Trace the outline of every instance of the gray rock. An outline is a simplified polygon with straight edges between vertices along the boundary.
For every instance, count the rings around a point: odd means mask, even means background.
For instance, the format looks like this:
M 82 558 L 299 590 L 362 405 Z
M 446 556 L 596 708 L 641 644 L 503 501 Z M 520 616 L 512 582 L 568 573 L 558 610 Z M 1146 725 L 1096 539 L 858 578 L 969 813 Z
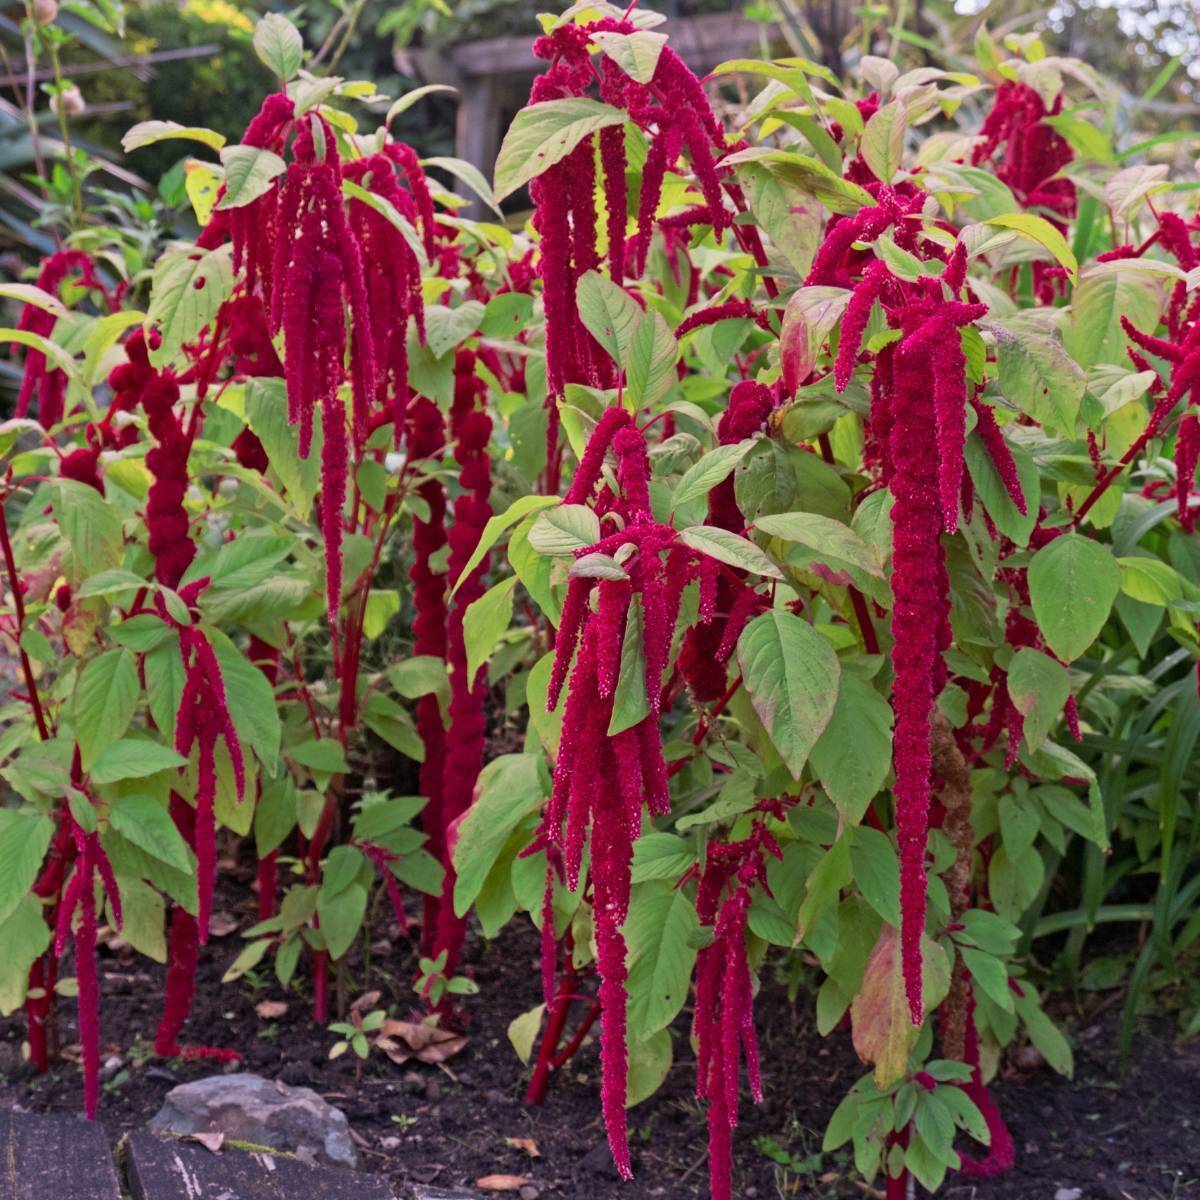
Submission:
M 183 1134 L 222 1132 L 229 1139 L 292 1153 L 305 1162 L 353 1168 L 358 1163 L 345 1114 L 308 1088 L 292 1087 L 247 1072 L 208 1077 L 175 1087 L 166 1095 L 163 1106 L 148 1125 L 152 1132 Z
M 409 1184 L 409 1194 L 410 1200 L 478 1200 L 478 1193 L 458 1188 L 444 1188 L 436 1186 L 418 1184 Z

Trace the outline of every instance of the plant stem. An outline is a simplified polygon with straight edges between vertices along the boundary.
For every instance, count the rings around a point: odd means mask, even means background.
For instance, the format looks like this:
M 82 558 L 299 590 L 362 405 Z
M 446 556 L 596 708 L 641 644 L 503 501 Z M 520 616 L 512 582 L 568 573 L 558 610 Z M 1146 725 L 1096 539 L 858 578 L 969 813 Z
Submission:
M 0 502 L 0 547 L 3 553 L 9 586 L 12 593 L 17 624 L 18 651 L 29 699 L 41 741 L 48 741 L 50 736 L 31 663 L 22 640 L 25 617 L 25 609 L 7 523 L 6 503 Z
M 83 204 L 82 181 L 80 177 L 72 148 L 68 115 L 62 100 L 62 92 L 64 80 L 58 46 L 52 40 L 48 48 L 57 92 L 57 116 L 63 148 L 64 164 L 72 184 L 72 208 L 75 224 L 81 224 L 83 216 Z

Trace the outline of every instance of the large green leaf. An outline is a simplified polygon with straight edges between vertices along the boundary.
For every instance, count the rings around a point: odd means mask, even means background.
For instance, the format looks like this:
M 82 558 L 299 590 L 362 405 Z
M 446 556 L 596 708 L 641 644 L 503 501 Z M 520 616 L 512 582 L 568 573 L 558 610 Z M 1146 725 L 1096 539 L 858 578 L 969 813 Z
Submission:
M 693 899 L 686 890 L 667 882 L 654 882 L 640 886 L 633 898 L 625 928 L 630 964 L 628 988 L 630 1000 L 629 1016 L 631 1033 L 635 1039 L 642 1039 L 670 1024 L 686 1001 L 696 953 L 695 936 L 699 928 Z
M 164 803 L 149 796 L 132 794 L 121 797 L 113 806 L 110 816 L 111 826 L 130 842 L 156 859 L 177 870 L 186 873 L 191 871 L 191 859 L 187 848 Z
M 857 824 L 882 785 L 891 763 L 892 745 L 892 707 L 871 685 L 854 675 L 844 674 L 838 691 L 837 702 L 827 728 L 812 747 L 811 762 L 818 779 L 846 821 L 851 824 Z
M 269 13 L 257 23 L 253 37 L 254 48 L 259 58 L 281 82 L 287 82 L 296 74 L 303 60 L 303 41 L 297 28 L 281 13 Z
M 793 777 L 798 777 L 813 747 L 831 721 L 838 697 L 841 667 L 830 643 L 803 619 L 788 612 L 774 610 L 759 616 L 749 623 L 738 640 L 738 660 L 752 704 Z
M 37 876 L 53 833 L 53 823 L 48 817 L 31 812 L 12 809 L 0 809 L 0 926 L 6 921 L 32 886 Z
M 461 824 L 453 855 L 457 876 L 454 893 L 454 907 L 457 914 L 464 915 L 478 895 L 509 835 L 521 820 L 539 808 L 548 792 L 548 780 L 543 756 L 539 754 L 504 754 L 486 765 L 478 778 L 475 801 Z
M 494 585 L 467 608 L 463 621 L 463 633 L 467 658 L 467 677 L 473 681 L 479 669 L 488 659 L 511 622 L 514 596 L 517 580 L 515 576 L 510 576 Z
M 1028 581 L 1034 615 L 1050 648 L 1059 659 L 1073 661 L 1089 647 L 1101 631 L 1121 586 L 1121 571 L 1110 549 L 1080 534 L 1070 533 L 1055 539 L 1035 554 L 1028 567 Z
M 157 327 L 161 335 L 161 345 L 149 351 L 151 362 L 157 366 L 170 364 L 177 358 L 183 345 L 194 341 L 204 327 L 210 325 L 221 306 L 230 298 L 233 288 L 231 247 L 224 246 L 200 253 L 193 248 L 163 255 L 155 266 L 147 322 Z
M 625 113 L 621 110 L 584 97 L 573 97 L 534 104 L 519 111 L 509 127 L 496 160 L 494 180 L 495 200 L 499 202 L 569 155 L 583 140 L 604 127 L 625 122 Z
M 130 724 L 140 690 L 140 685 L 134 656 L 129 650 L 122 648 L 107 651 L 88 662 L 78 680 L 73 699 L 73 714 L 76 739 L 79 745 L 84 770 L 89 772 L 101 753 L 120 738 Z
M 1062 715 L 1063 708 L 1070 694 L 1070 680 L 1067 671 L 1053 658 L 1031 647 L 1021 647 L 1014 656 L 1007 673 L 1007 688 L 1013 703 L 1024 718 L 1023 737 L 1030 750 L 1036 750 L 1041 744 Z

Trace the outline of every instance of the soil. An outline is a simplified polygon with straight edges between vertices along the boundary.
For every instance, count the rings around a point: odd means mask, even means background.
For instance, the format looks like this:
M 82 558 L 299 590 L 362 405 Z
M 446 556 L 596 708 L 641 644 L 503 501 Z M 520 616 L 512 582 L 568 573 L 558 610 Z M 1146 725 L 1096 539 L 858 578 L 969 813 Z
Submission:
M 589 1041 L 554 1082 L 545 1107 L 528 1108 L 521 1102 L 528 1075 L 516 1058 L 506 1033 L 509 1022 L 541 1001 L 536 932 L 515 926 L 494 942 L 472 941 L 468 964 L 481 992 L 467 1001 L 469 1043 L 445 1068 L 413 1062 L 398 1067 L 382 1056 L 367 1062 L 357 1083 L 353 1055 L 328 1059 L 335 1036 L 312 1024 L 303 994 L 283 992 L 268 973 L 222 986 L 219 978 L 241 945 L 236 932 L 212 941 L 203 955 L 197 1002 L 186 1037 L 242 1052 L 241 1068 L 316 1089 L 346 1112 L 360 1145 L 362 1166 L 392 1179 L 400 1198 L 415 1184 L 468 1189 L 480 1177 L 499 1174 L 528 1177 L 523 1199 L 565 1197 L 571 1200 L 697 1200 L 708 1195 L 704 1114 L 693 1096 L 694 1066 L 684 1023 L 675 1039 L 676 1061 L 658 1094 L 629 1113 L 636 1181 L 622 1185 L 611 1168 L 598 1109 L 598 1046 Z M 1056 1012 L 1076 1042 L 1077 1078 L 1063 1081 L 1042 1064 L 1006 1067 L 994 1091 L 1017 1144 L 1018 1165 L 1004 1177 L 979 1183 L 950 1180 L 944 1195 L 966 1200 L 1200 1200 L 1200 1044 L 1173 1045 L 1168 1027 L 1155 1025 L 1142 1029 L 1127 1078 L 1116 1072 L 1114 1005 L 1090 996 L 1093 1011 Z M 819 1197 L 830 1200 L 876 1194 L 856 1180 L 845 1152 L 821 1155 L 821 1133 L 834 1106 L 863 1071 L 844 1033 L 821 1039 L 814 1027 L 811 1000 L 803 994 L 793 1008 L 782 984 L 767 973 L 757 1007 L 766 1101 L 756 1108 L 746 1100 L 735 1142 L 735 1197 L 756 1200 Z M 157 1060 L 149 1053 L 162 995 L 162 970 L 145 960 L 104 952 L 101 962 L 106 1072 L 101 1118 L 113 1138 L 148 1121 L 173 1085 L 222 1069 L 212 1063 Z M 45 1111 L 79 1111 L 82 1097 L 78 1067 L 66 1063 L 40 1079 L 18 1062 L 24 1023 L 16 1017 L 0 1022 L 0 1107 Z M 396 950 L 376 958 L 377 984 L 405 1005 L 413 972 L 411 953 Z M 239 904 L 226 894 L 224 907 L 245 927 L 253 921 L 252 898 L 244 891 Z M 288 1011 L 271 1020 L 255 1012 L 262 1000 L 286 1001 Z M 63 1041 L 75 1037 L 73 1005 L 61 1003 Z M 530 1139 L 539 1157 L 506 1140 Z

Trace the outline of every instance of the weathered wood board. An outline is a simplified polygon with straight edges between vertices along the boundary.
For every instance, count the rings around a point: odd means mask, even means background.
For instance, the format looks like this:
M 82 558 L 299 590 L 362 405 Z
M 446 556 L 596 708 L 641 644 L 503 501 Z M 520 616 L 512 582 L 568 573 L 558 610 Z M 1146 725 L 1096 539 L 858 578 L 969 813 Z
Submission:
M 199 1144 L 138 1132 L 131 1135 L 127 1144 L 127 1177 L 133 1200 L 395 1200 L 385 1180 L 359 1172 L 311 1167 L 286 1156 L 249 1152 L 225 1146 L 215 1154 Z
M 107 1135 L 100 1124 L 68 1116 L 0 1112 L 0 1200 L 120 1200 L 121 1195 L 115 1166 Z

